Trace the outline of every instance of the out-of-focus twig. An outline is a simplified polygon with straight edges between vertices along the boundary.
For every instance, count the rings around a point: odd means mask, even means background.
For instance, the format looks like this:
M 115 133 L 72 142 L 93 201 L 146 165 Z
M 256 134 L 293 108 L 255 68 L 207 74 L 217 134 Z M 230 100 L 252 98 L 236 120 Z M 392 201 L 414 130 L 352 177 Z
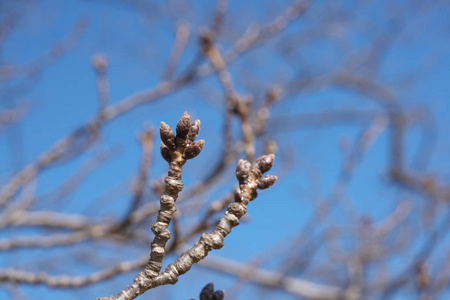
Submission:
M 172 79 L 177 65 L 189 38 L 190 33 L 189 26 L 186 22 L 179 22 L 177 25 L 175 40 L 168 61 L 166 68 L 161 78 L 165 81 L 169 81 Z
M 109 63 L 105 55 L 97 54 L 92 58 L 91 62 L 97 77 L 97 87 L 99 102 L 99 111 L 103 110 L 103 109 L 109 105 L 110 99 L 110 91 L 108 75 L 108 69 Z
M 127 228 L 131 222 L 133 213 L 137 210 L 139 206 L 142 201 L 147 180 L 149 175 L 148 172 L 150 166 L 151 156 L 153 149 L 153 130 L 149 128 L 145 128 L 141 134 L 139 138 L 142 146 L 142 151 L 141 160 L 139 166 L 138 176 L 134 185 L 134 189 L 133 198 L 130 206 L 128 211 L 120 225 L 119 229 Z

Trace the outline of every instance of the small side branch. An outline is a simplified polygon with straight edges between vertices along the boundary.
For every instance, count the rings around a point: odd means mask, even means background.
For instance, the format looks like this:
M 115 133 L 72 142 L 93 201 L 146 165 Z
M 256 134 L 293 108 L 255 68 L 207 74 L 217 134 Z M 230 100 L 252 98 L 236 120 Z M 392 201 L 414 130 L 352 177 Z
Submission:
M 180 256 L 174 263 L 170 265 L 158 276 L 148 282 L 148 289 L 162 285 L 169 284 L 174 284 L 178 281 L 178 277 L 186 273 L 195 264 L 206 257 L 212 249 L 219 249 L 223 247 L 225 238 L 231 231 L 231 229 L 238 225 L 241 218 L 247 211 L 247 207 L 248 203 L 257 197 L 257 189 L 266 189 L 275 183 L 278 177 L 271 175 L 262 176 L 262 174 L 270 170 L 273 164 L 275 156 L 272 154 L 261 156 L 252 166 L 249 161 L 240 160 L 236 170 L 236 175 L 239 181 L 239 187 L 235 193 L 235 201 L 229 205 L 225 214 L 220 220 L 217 226 L 209 233 L 203 233 L 199 241 L 191 248 Z M 119 298 L 122 299 L 134 299 L 132 298 Z

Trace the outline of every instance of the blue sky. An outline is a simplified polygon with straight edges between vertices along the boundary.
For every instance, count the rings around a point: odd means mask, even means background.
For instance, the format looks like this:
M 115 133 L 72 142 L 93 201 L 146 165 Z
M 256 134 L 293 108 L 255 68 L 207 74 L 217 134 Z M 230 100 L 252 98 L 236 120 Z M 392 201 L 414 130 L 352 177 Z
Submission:
M 214 1 L 199 1 L 180 9 L 154 0 L 146 20 L 135 8 L 120 1 L 48 1 L 36 2 L 21 14 L 19 26 L 6 41 L 1 50 L 1 61 L 10 64 L 22 64 L 33 60 L 63 38 L 81 17 L 89 23 L 77 45 L 51 65 L 30 84 L 30 92 L 0 103 L 4 109 L 20 101 L 30 104 L 31 110 L 23 122 L 6 132 L 0 132 L 0 178 L 3 182 L 14 172 L 34 160 L 60 138 L 96 114 L 98 107 L 95 74 L 90 63 L 93 54 L 104 53 L 110 62 L 109 71 L 112 104 L 134 93 L 156 86 L 160 79 L 174 39 L 175 19 L 186 19 L 192 31 L 187 49 L 180 62 L 182 69 L 191 61 L 197 50 L 196 45 L 199 28 L 208 26 L 214 6 Z M 61 183 L 89 157 L 98 151 L 114 147 L 116 154 L 91 176 L 64 204 L 58 203 L 66 212 L 119 215 L 127 205 L 129 180 L 137 170 L 140 151 L 136 138 L 144 124 L 157 128 L 161 120 L 174 127 L 184 110 L 203 122 L 199 137 L 207 140 L 204 150 L 195 163 L 188 161 L 182 179 L 186 186 L 194 184 L 211 165 L 211 161 L 220 150 L 220 135 L 222 124 L 223 96 L 216 77 L 212 76 L 154 103 L 143 105 L 106 125 L 99 144 L 72 162 L 51 168 L 39 177 L 37 194 L 45 193 Z M 274 188 L 260 192 L 260 197 L 249 206 L 249 221 L 236 228 L 226 240 L 224 249 L 212 253 L 239 261 L 247 261 L 265 249 L 291 236 L 300 229 L 314 208 L 312 198 L 326 198 L 335 183 L 347 154 L 345 146 L 354 144 L 369 122 L 325 126 L 321 128 L 297 128 L 272 132 L 272 136 L 279 144 L 279 158 L 271 172 L 281 178 Z M 448 184 L 450 178 L 448 154 L 450 144 L 447 135 L 450 108 L 448 79 L 450 74 L 448 5 L 439 4 L 424 13 L 410 16 L 402 34 L 385 56 L 377 80 L 393 89 L 405 109 L 413 109 L 430 116 L 437 138 L 427 169 Z M 298 72 L 313 66 L 324 72 L 339 62 L 342 53 L 324 40 L 294 50 L 295 61 L 307 61 L 298 67 L 273 54 L 283 39 L 269 40 L 268 46 L 248 53 L 229 69 L 235 75 L 235 86 L 242 94 L 253 93 L 258 101 L 272 82 L 283 84 Z M 346 196 L 355 210 L 376 220 L 383 220 L 397 205 L 396 201 L 402 194 L 402 190 L 388 185 L 387 175 L 389 131 L 384 130 L 363 157 L 347 190 Z M 333 109 L 381 110 L 372 100 L 351 91 L 331 86 L 290 96 L 273 105 L 272 117 L 294 116 L 300 113 L 327 111 Z M 231 2 L 228 21 L 237 26 L 218 41 L 225 50 L 251 21 L 261 24 L 284 10 L 293 1 L 276 1 L 258 5 L 256 1 Z M 195 266 L 192 271 L 181 277 L 177 286 L 161 287 L 154 291 L 155 295 L 177 299 L 195 298 L 202 286 L 211 281 L 224 290 L 235 281 L 232 277 Z M 135 272 L 130 272 L 106 283 L 81 289 L 78 297 L 68 290 L 51 291 L 45 287 L 25 287 L 33 299 L 55 299 L 65 296 L 89 298 L 111 294 L 134 278 Z M 408 162 L 412 167 L 424 134 L 423 126 L 413 125 L 407 136 Z M 374 4 L 363 14 L 350 19 L 375 24 L 384 22 L 382 10 Z M 282 35 L 300 35 L 306 27 L 314 29 L 314 13 L 290 26 Z M 350 32 L 348 40 L 355 54 L 362 52 L 370 35 L 365 36 L 362 27 L 360 32 Z M 105 210 L 97 206 L 92 210 L 90 204 L 112 187 L 122 185 Z M 27 261 L 27 250 L 0 254 L 0 264 L 7 266 L 11 258 L 23 264 Z M 151 178 L 164 174 L 166 166 L 155 148 L 150 174 Z M 225 179 L 207 196 L 216 198 L 234 186 L 234 181 Z M 348 222 L 346 214 L 339 208 L 331 215 L 336 224 Z M 64 262 L 64 255 L 71 255 L 67 249 L 58 249 L 58 258 Z M 288 294 L 274 294 L 272 299 L 294 299 Z M 91 271 L 87 268 L 72 268 L 73 275 Z M 30 251 L 34 257 L 44 256 L 46 249 Z M 325 4 L 318 0 L 312 7 L 320 12 Z M 19 144 L 20 152 L 10 149 L 11 139 Z M 247 288 L 239 300 L 252 295 L 252 288 Z M 349 6 L 347 12 L 351 17 L 353 1 L 343 1 Z M 420 209 L 425 203 L 415 200 L 413 205 Z M 106 257 L 114 257 L 113 252 L 98 252 Z M 0 293 L 0 299 L 7 299 L 6 293 Z M 235 178 L 230 168 L 228 178 Z M 151 299 L 152 292 L 141 299 Z M 129 256 L 143 254 L 137 250 Z M 80 249 L 89 250 L 85 245 L 79 245 Z M 76 257 L 71 257 L 70 262 L 77 262 Z M 175 258 L 170 256 L 165 260 L 169 262 Z M 12 233 L 1 233 L 2 238 Z

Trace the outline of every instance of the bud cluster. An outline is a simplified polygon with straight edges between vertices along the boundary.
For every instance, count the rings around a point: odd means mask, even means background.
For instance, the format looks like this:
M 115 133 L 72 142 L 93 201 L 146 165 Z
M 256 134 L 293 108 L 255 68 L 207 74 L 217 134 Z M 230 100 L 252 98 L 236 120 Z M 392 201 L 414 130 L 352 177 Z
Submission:
M 272 154 L 260 156 L 253 165 L 249 162 L 245 160 L 240 160 L 237 165 L 236 172 L 236 176 L 238 180 L 240 185 L 245 185 L 249 183 L 249 181 L 255 181 L 258 189 L 266 189 L 273 185 L 277 179 L 277 176 L 269 175 L 261 176 L 265 173 L 270 170 L 274 162 L 275 156 L 276 155 Z M 240 187 L 235 194 L 235 201 L 241 202 L 244 197 L 255 198 L 252 196 L 256 196 L 256 190 L 252 191 L 255 195 L 243 195 L 243 191 Z
M 214 291 L 214 287 L 213 283 L 209 283 L 203 288 L 200 294 L 200 300 L 223 300 L 224 298 L 224 293 L 222 290 L 218 290 Z
M 200 127 L 200 121 L 196 120 L 190 123 L 190 116 L 185 112 L 179 121 L 176 127 L 176 137 L 171 127 L 164 122 L 161 122 L 160 129 L 161 142 L 160 151 L 163 158 L 170 163 L 172 159 L 172 154 L 176 151 L 181 152 L 184 159 L 191 159 L 197 156 L 202 151 L 204 144 L 204 140 L 195 141 L 198 135 Z

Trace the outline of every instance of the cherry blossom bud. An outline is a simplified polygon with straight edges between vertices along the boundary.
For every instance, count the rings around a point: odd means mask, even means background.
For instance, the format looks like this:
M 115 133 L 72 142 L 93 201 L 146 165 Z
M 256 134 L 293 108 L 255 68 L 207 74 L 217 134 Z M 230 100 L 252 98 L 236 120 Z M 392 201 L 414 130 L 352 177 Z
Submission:
M 260 189 L 264 189 L 268 188 L 274 184 L 277 179 L 277 176 L 269 175 L 267 175 L 257 180 L 258 188 Z
M 190 117 L 187 112 L 184 112 L 183 116 L 181 118 L 178 123 L 176 128 L 177 136 L 178 137 L 185 140 L 189 132 L 191 126 L 190 121 Z
M 223 291 L 222 290 L 219 290 L 215 291 L 212 299 L 215 300 L 222 300 L 224 299 L 224 295 L 225 295 Z
M 200 300 L 212 300 L 214 295 L 214 287 L 213 283 L 208 283 L 202 290 L 200 294 Z
M 163 142 L 161 142 L 160 148 L 160 152 L 164 160 L 165 160 L 170 163 L 171 159 L 170 150 L 165 146 Z
M 197 120 L 193 122 L 192 121 L 189 132 L 186 138 L 192 142 L 197 138 L 199 132 L 200 126 L 200 120 Z
M 194 142 L 187 147 L 184 153 L 185 158 L 187 159 L 191 159 L 199 155 L 203 148 L 205 142 L 204 140 L 200 140 L 195 142 Z
M 250 162 L 242 159 L 239 161 L 237 165 L 236 172 L 236 176 L 239 182 L 241 183 L 245 181 L 248 177 L 250 172 L 251 166 Z
M 254 164 L 254 168 L 260 169 L 259 170 L 263 173 L 264 173 L 270 170 L 273 165 L 275 157 L 275 155 L 274 154 L 270 154 L 268 155 L 264 155 L 258 158 Z
M 162 142 L 171 150 L 173 150 L 176 148 L 175 143 L 175 139 L 174 134 L 172 130 L 165 122 L 161 122 L 160 129 L 160 134 Z

